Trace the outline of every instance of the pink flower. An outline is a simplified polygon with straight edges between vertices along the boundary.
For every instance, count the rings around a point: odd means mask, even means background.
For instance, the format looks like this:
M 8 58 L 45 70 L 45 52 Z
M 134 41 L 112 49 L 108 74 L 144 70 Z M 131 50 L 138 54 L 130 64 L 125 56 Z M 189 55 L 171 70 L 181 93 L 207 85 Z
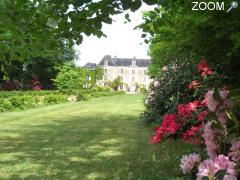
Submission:
M 223 178 L 223 180 L 237 180 L 237 177 L 232 175 L 225 175 Z
M 203 111 L 199 114 L 197 118 L 199 119 L 197 120 L 203 121 L 205 117 L 208 113 L 208 112 L 209 111 L 205 110 Z
M 216 157 L 214 161 L 216 163 L 214 164 L 218 171 L 221 170 L 226 170 L 226 173 L 229 175 L 235 176 L 236 172 L 235 173 L 235 169 L 234 169 L 236 164 L 234 162 L 230 161 L 229 157 L 222 155 L 220 155 Z
M 218 121 L 222 124 L 226 124 L 227 122 L 227 115 L 225 111 L 221 112 L 222 111 L 217 111 L 216 114 Z
M 216 155 L 217 146 L 214 140 L 215 134 L 215 133 L 211 128 L 212 122 L 207 122 L 207 123 L 204 127 L 203 133 L 202 137 L 204 138 L 207 152 L 210 158 L 210 159 L 214 159 L 215 158 L 217 154 Z
M 218 155 L 214 160 L 212 159 L 208 159 L 204 161 L 201 163 L 200 164 L 198 168 L 197 179 L 201 180 L 203 176 L 204 177 L 209 177 L 209 179 L 215 179 L 215 176 L 217 172 L 221 170 L 225 170 L 226 171 L 225 180 L 228 177 L 233 179 L 235 178 L 236 180 L 236 174 L 235 169 L 234 169 L 236 164 L 229 160 L 229 157 L 222 155 Z
M 197 178 L 198 180 L 202 180 L 203 177 L 209 177 L 209 180 L 211 176 L 212 180 L 214 176 L 217 171 L 217 169 L 218 168 L 214 167 L 214 161 L 209 159 L 208 159 L 206 160 L 205 160 L 201 163 L 200 164 L 198 168 Z
M 194 154 L 185 155 L 182 157 L 180 166 L 184 174 L 190 173 L 194 167 L 195 166 L 197 166 L 200 161 L 200 157 L 199 154 L 193 153 Z
M 235 140 L 234 142 L 233 140 L 232 146 L 231 146 L 229 155 L 233 161 L 237 162 L 240 161 L 240 140 Z
M 205 96 L 206 100 L 206 103 L 209 110 L 213 112 L 215 111 L 217 106 L 219 103 L 219 102 L 214 99 L 213 94 L 214 93 L 213 90 L 208 90 L 208 91 Z

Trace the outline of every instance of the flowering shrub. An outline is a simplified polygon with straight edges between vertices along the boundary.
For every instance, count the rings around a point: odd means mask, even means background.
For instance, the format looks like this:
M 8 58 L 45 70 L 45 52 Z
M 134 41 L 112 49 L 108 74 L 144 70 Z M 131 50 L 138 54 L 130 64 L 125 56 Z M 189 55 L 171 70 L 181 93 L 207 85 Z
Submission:
M 194 101 L 193 92 L 185 88 L 188 84 L 192 77 L 193 71 L 193 67 L 192 69 L 193 64 L 178 62 L 173 62 L 173 63 L 163 67 L 163 71 L 156 75 L 155 79 L 150 85 L 148 94 L 146 95 L 146 99 L 145 103 L 146 105 L 146 109 L 144 112 L 142 117 L 144 122 L 147 124 L 153 122 L 157 122 L 157 123 L 161 122 L 163 118 L 162 118 L 165 113 L 172 113 L 176 112 L 178 104 L 193 100 Z
M 197 68 L 198 72 L 202 78 L 197 80 L 198 83 L 191 81 L 187 88 L 198 91 L 201 87 L 202 91 L 205 87 L 205 95 L 201 96 L 197 96 L 198 98 L 187 103 L 182 103 L 177 105 L 177 112 L 173 114 L 167 114 L 163 116 L 163 120 L 161 124 L 155 128 L 155 135 L 151 138 L 150 142 L 154 144 L 158 143 L 165 138 L 175 136 L 181 137 L 186 143 L 193 143 L 197 145 L 204 145 L 206 152 L 206 156 L 202 162 L 200 155 L 196 154 L 185 155 L 181 160 L 180 166 L 183 172 L 186 176 L 193 177 L 193 179 L 207 179 L 211 180 L 215 179 L 232 180 L 236 180 L 237 178 L 240 165 L 240 125 L 238 117 L 239 109 L 234 102 L 234 98 L 225 87 L 219 88 L 210 86 L 205 80 L 215 74 L 207 65 L 206 60 L 201 60 Z M 238 96 L 236 102 L 240 103 L 240 99 Z
M 32 82 L 32 90 L 38 91 L 43 89 L 41 84 L 39 80 L 37 78 L 33 78 L 31 82 Z
M 187 109 L 180 105 L 183 104 L 187 104 L 187 102 L 198 100 L 200 102 L 202 101 L 207 89 L 214 86 L 220 86 L 222 83 L 222 79 L 218 77 L 219 75 L 209 68 L 205 60 L 203 58 L 198 65 L 194 62 L 185 63 L 181 62 L 174 62 L 168 66 L 164 66 L 163 70 L 156 76 L 154 81 L 150 85 L 149 92 L 146 98 L 145 105 L 146 103 L 146 109 L 143 114 L 143 118 L 146 123 L 155 122 L 160 123 L 164 114 L 170 114 L 174 113 L 178 111 L 178 107 L 187 110 Z

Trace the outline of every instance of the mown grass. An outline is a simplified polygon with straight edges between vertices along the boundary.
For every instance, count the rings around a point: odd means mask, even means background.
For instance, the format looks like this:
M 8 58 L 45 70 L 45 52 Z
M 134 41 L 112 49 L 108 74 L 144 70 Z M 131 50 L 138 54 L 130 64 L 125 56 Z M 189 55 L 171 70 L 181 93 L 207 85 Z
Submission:
M 151 129 L 144 127 L 139 120 L 139 115 L 143 110 L 143 97 L 140 95 L 118 95 L 110 97 L 103 97 L 85 102 L 71 103 L 56 105 L 29 110 L 21 112 L 1 113 L 0 116 L 0 179 L 107 179 L 136 179 L 140 180 L 147 179 L 151 180 L 158 179 L 182 179 L 179 167 L 179 160 L 180 156 L 191 151 L 192 147 L 177 141 L 172 141 L 154 145 L 149 145 L 149 138 L 152 132 Z

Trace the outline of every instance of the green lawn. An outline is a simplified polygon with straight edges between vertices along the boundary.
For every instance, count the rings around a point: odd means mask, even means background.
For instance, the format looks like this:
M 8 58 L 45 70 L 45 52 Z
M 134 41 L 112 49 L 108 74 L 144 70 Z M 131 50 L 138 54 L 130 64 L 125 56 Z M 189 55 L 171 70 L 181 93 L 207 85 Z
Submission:
M 157 145 L 149 145 L 149 138 L 152 131 L 140 124 L 139 115 L 143 110 L 143 96 L 139 95 L 118 95 L 110 97 L 103 97 L 84 102 L 69 103 L 39 108 L 20 112 L 4 113 L 0 113 L 0 179 L 107 179 L 135 179 L 140 180 L 147 179 L 151 180 L 158 179 L 162 180 L 169 179 L 181 179 L 179 168 L 179 155 L 189 152 L 191 148 L 179 142 L 162 143 Z

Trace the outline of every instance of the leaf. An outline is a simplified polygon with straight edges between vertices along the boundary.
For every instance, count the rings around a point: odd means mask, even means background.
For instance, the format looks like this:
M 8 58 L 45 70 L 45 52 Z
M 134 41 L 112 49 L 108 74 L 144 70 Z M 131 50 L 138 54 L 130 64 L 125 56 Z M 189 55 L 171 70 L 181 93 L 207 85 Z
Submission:
M 131 22 L 131 20 L 129 14 L 127 14 L 129 13 L 125 14 L 125 19 L 128 21 L 126 22 Z
M 144 41 L 147 45 L 149 42 L 149 40 L 145 39 Z
M 146 36 L 146 34 L 142 34 L 141 37 L 141 38 L 145 38 Z
M 219 170 L 215 175 L 216 179 L 223 179 L 224 175 L 226 175 L 226 170 Z
M 203 179 L 201 180 L 209 180 L 209 177 L 205 176 L 201 178 Z
M 12 33 L 8 32 L 4 32 L 6 33 L 1 33 L 0 36 L 0 40 L 6 40 L 11 39 L 12 35 Z
M 215 100 L 220 101 L 221 101 L 221 97 L 219 91 L 217 87 L 214 87 L 214 91 L 213 96 Z
M 227 111 L 226 113 L 229 119 L 233 121 L 234 123 L 235 128 L 238 134 L 239 136 L 240 134 L 240 130 L 239 129 L 240 125 L 239 127 L 239 122 L 235 114 L 231 111 Z
M 153 5 L 158 4 L 159 1 L 157 0 L 143 0 L 143 2 L 149 5 Z

